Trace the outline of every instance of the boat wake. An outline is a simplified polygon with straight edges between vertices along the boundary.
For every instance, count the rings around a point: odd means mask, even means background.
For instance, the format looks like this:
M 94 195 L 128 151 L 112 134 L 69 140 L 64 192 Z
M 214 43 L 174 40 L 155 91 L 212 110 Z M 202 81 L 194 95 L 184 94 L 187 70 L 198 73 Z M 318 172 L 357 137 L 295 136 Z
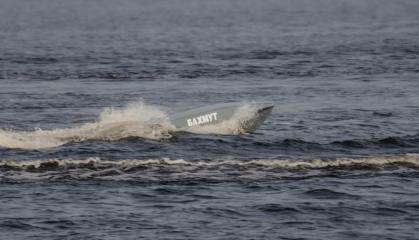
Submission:
M 170 132 L 173 128 L 164 112 L 160 110 L 156 107 L 139 102 L 140 103 L 132 103 L 121 109 L 111 108 L 107 108 L 102 111 L 97 122 L 87 123 L 81 126 L 72 128 L 47 130 L 38 129 L 33 131 L 24 131 L 0 130 L 0 146 L 10 148 L 35 149 L 48 148 L 60 146 L 67 143 L 74 142 L 80 142 L 88 140 L 117 140 L 129 137 L 138 137 L 152 139 L 156 139 L 171 138 Z
M 175 181 L 186 180 L 192 178 L 201 178 L 217 180 L 227 180 L 231 177 L 235 179 L 242 178 L 260 179 L 268 176 L 269 178 L 316 176 L 327 174 L 331 172 L 342 171 L 349 173 L 359 171 L 365 171 L 369 174 L 375 171 L 406 172 L 410 170 L 415 171 L 419 170 L 419 154 L 405 154 L 401 155 L 388 155 L 359 158 L 315 159 L 308 160 L 288 159 L 261 159 L 239 160 L 190 160 L 161 158 L 163 159 L 150 159 L 108 160 L 97 158 L 89 158 L 80 160 L 74 159 L 48 159 L 26 160 L 0 160 L 0 180 L 32 180 L 77 179 L 134 180 L 143 181 L 162 180 L 167 181 L 171 179 Z
M 114 141 L 130 137 L 134 137 L 157 140 L 172 138 L 173 132 L 186 130 L 182 129 L 176 129 L 171 123 L 166 113 L 158 108 L 157 106 L 147 105 L 142 102 L 134 102 L 122 108 L 107 108 L 102 111 L 99 117 L 98 121 L 73 128 L 56 129 L 48 130 L 38 129 L 31 131 L 0 130 L 0 146 L 8 148 L 33 149 L 51 148 L 74 142 L 81 142 L 91 140 L 97 140 Z M 241 123 L 255 113 L 255 109 L 244 103 L 233 118 L 214 126 L 207 126 L 188 129 L 189 132 L 207 134 L 239 134 L 243 133 L 242 127 Z

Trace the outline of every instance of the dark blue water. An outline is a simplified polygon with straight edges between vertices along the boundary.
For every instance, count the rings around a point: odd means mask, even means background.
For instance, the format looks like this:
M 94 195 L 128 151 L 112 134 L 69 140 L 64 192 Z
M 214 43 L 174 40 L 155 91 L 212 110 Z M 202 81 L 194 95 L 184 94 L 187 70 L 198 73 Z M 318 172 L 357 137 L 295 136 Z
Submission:
M 234 0 L 196 1 L 115 1 L 101 0 L 49 1 L 45 0 L 25 1 L 0 0 L 0 239 L 348 239 L 417 239 L 419 226 L 419 3 L 413 0 L 393 1 L 238 1 Z M 178 132 L 165 123 L 155 124 L 152 119 L 203 105 L 231 102 L 270 101 L 276 106 L 265 123 L 254 134 L 232 134 L 224 128 L 208 134 Z

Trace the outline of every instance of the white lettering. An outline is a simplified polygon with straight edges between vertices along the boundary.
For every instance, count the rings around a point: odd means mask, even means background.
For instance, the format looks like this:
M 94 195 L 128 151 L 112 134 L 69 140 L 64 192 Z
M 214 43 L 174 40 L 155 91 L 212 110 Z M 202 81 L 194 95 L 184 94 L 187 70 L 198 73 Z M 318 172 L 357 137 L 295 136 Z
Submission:
M 217 112 L 212 112 L 214 113 L 210 113 L 192 118 L 187 119 L 187 125 L 190 127 L 204 124 L 212 122 L 217 120 Z
M 211 114 L 207 114 L 203 116 L 201 117 L 203 118 L 201 118 L 204 123 L 212 122 L 209 120 L 209 115 Z
M 197 117 L 198 125 L 204 124 L 203 123 L 202 117 L 204 116 L 199 116 Z
M 193 124 L 191 119 L 187 119 L 187 124 L 190 128 Z

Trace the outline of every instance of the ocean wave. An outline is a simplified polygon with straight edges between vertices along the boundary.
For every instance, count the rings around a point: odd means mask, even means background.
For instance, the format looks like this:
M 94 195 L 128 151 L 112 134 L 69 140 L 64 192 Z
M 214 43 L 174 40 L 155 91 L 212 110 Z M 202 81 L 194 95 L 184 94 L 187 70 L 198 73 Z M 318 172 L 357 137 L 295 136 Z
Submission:
M 377 146 L 389 148 L 394 147 L 406 147 L 404 148 L 413 147 L 417 147 L 419 142 L 419 134 L 415 134 L 417 135 L 395 136 L 391 136 L 383 138 L 370 139 L 360 140 L 352 140 L 336 141 L 332 142 L 332 145 L 336 145 L 351 148 L 363 148 L 371 146 Z
M 252 142 L 251 144 L 259 145 L 270 148 L 273 147 L 286 148 L 305 149 L 317 151 L 322 151 L 339 150 L 343 149 L 348 150 L 361 150 L 378 148 L 389 149 L 405 148 L 406 149 L 417 149 L 419 142 L 419 134 L 411 134 L 413 135 L 395 136 L 390 136 L 381 138 L 359 139 L 354 139 L 340 140 L 328 142 L 324 142 L 306 141 L 302 139 L 295 138 L 289 138 L 271 141 L 267 141 L 263 142 L 257 141 Z
M 372 156 L 360 158 L 315 159 L 308 160 L 288 159 L 260 159 L 238 160 L 195 160 L 173 159 L 166 158 L 158 159 L 150 159 L 106 160 L 98 158 L 90 158 L 78 160 L 74 159 L 47 159 L 25 160 L 0 160 L 0 177 L 3 177 L 21 173 L 33 173 L 45 176 L 65 174 L 70 173 L 78 178 L 84 176 L 94 177 L 95 176 L 110 176 L 141 173 L 169 174 L 185 174 L 190 173 L 199 174 L 201 173 L 210 175 L 219 173 L 223 175 L 233 172 L 243 175 L 249 174 L 249 172 L 281 172 L 281 170 L 291 172 L 300 171 L 304 172 L 314 170 L 326 171 L 343 170 L 369 170 L 392 169 L 406 168 L 415 169 L 419 169 L 419 154 L 405 154 L 403 155 L 394 155 Z

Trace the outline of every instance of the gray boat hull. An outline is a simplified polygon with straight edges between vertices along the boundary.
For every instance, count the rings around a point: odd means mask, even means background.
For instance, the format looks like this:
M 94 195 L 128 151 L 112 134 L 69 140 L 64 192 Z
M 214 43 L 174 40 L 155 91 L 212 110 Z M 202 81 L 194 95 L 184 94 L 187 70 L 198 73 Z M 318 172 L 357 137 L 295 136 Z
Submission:
M 187 131 L 190 129 L 194 129 L 211 125 L 221 124 L 227 121 L 236 120 L 240 122 L 241 129 L 245 132 L 253 132 L 264 122 L 271 112 L 273 108 L 273 105 L 269 103 L 250 103 L 246 104 L 242 103 L 225 103 L 223 104 L 217 104 L 173 114 L 169 118 L 171 122 L 177 129 Z M 245 115 L 241 112 L 245 106 L 248 110 Z

